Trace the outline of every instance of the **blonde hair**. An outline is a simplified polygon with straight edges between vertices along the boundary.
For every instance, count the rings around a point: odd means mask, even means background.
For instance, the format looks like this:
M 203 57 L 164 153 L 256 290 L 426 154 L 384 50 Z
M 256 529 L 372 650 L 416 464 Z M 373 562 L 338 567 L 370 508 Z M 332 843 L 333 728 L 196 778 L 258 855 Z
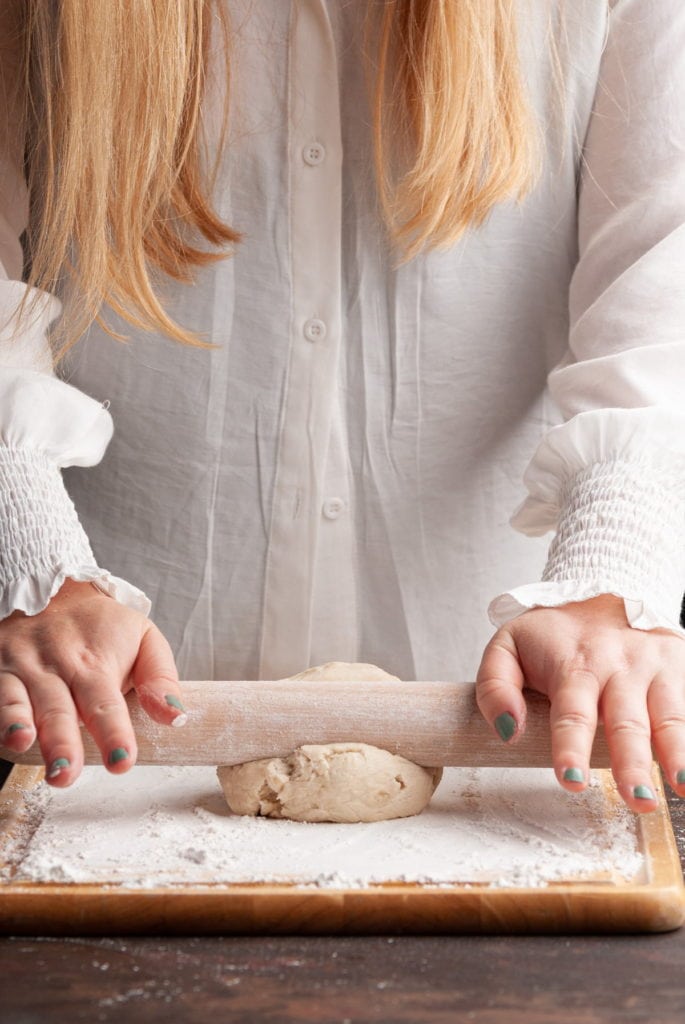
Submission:
M 52 293 L 63 278 L 69 283 L 62 316 L 51 333 L 56 363 L 95 320 L 117 340 L 129 340 L 102 321 L 99 309 L 104 302 L 133 326 L 202 348 L 213 346 L 169 317 L 158 297 L 166 280 L 192 282 L 192 269 L 233 255 L 243 236 L 217 216 L 211 198 L 226 139 L 232 38 L 224 0 L 136 0 L 134 7 L 126 0 L 23 0 L 18 35 L 23 54 L 17 97 L 25 147 L 25 171 L 29 194 L 29 222 L 26 234 L 30 285 Z M 515 0 L 383 0 L 367 3 L 365 65 L 373 116 L 378 206 L 403 263 L 422 251 L 451 246 L 469 227 L 481 225 L 494 206 L 509 198 L 523 199 L 538 174 L 538 138 L 519 67 Z M 211 171 L 201 113 L 206 84 L 212 17 L 219 18 L 226 89 L 218 150 Z M 192 231 L 225 251 L 206 251 L 189 242 Z M 18 314 L 23 317 L 28 289 Z
M 380 28 L 379 63 L 373 103 L 376 182 L 381 209 L 394 243 L 405 252 L 400 262 L 406 262 L 425 249 L 450 247 L 468 228 L 481 225 L 495 205 L 512 197 L 520 200 L 529 192 L 540 171 L 538 130 L 524 91 L 519 65 L 515 0 L 385 0 Z M 400 175 L 391 172 L 399 164 Z

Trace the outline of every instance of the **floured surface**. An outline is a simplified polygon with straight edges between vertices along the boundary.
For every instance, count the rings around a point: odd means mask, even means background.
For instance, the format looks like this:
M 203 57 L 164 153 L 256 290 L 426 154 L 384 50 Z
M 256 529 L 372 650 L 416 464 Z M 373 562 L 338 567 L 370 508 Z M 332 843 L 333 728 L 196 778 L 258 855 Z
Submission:
M 448 768 L 428 809 L 416 817 L 352 825 L 314 824 L 235 816 L 227 810 L 213 767 L 137 767 L 125 776 L 114 777 L 100 767 L 86 768 L 74 787 L 54 791 L 42 783 L 26 798 L 32 812 L 2 855 L 4 880 L 113 884 L 135 889 L 211 883 L 285 882 L 352 889 L 380 882 L 483 883 L 495 886 L 544 886 L 547 882 L 586 879 L 642 880 L 645 859 L 639 849 L 636 818 L 622 805 L 609 802 L 597 772 L 585 794 L 568 794 L 560 788 L 551 769 Z

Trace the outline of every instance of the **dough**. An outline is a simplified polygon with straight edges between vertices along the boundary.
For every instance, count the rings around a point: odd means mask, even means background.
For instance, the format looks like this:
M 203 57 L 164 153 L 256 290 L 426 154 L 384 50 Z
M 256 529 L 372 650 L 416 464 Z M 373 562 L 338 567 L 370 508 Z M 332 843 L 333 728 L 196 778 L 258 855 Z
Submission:
M 362 663 L 329 662 L 321 665 L 312 667 L 288 678 L 294 680 L 342 681 L 350 679 L 356 679 L 372 681 L 390 680 L 400 682 L 399 677 L 389 674 L 374 664 Z
M 425 769 L 397 755 L 370 745 L 353 743 L 336 743 L 324 745 L 303 745 L 285 758 L 264 759 L 232 767 L 225 766 L 218 769 L 218 776 L 230 807 L 235 813 L 313 822 L 369 822 L 417 814 L 427 805 L 437 785 L 439 769 Z
M 219 766 L 217 773 L 229 807 L 236 814 L 265 816 L 299 821 L 348 823 L 377 821 L 418 814 L 427 806 L 442 776 L 442 768 L 424 768 L 400 756 L 367 744 L 350 742 L 322 745 L 303 745 L 285 758 L 267 758 L 235 766 Z M 290 678 L 294 680 L 314 679 L 341 680 L 352 678 L 374 680 L 398 679 L 375 666 L 334 662 L 309 669 Z

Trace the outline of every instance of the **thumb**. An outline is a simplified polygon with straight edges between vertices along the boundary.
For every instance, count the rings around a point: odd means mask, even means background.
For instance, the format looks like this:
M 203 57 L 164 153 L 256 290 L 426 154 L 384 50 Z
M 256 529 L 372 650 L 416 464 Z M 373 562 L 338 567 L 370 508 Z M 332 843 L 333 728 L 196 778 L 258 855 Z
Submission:
M 476 698 L 478 706 L 485 719 L 496 731 L 505 743 L 514 737 L 518 738 L 525 731 L 526 704 L 522 694 L 524 679 L 513 634 L 504 626 L 492 638 L 485 649 L 476 679 Z
M 181 727 L 188 719 L 182 702 L 177 670 L 171 648 L 167 640 L 154 623 L 150 623 L 142 636 L 137 657 L 129 675 L 143 708 L 157 722 Z

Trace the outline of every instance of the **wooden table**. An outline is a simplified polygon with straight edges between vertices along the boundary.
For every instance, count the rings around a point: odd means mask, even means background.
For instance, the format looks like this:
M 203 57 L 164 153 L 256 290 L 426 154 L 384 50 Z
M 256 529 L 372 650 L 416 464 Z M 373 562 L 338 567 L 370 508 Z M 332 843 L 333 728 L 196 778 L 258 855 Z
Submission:
M 685 928 L 676 932 L 650 936 L 462 937 L 247 938 L 45 939 L 9 938 L 0 941 L 0 1024 L 66 1024 L 107 1022 L 189 1024 L 262 1021 L 271 1024 L 357 1024 L 363 1022 L 422 1024 L 557 1024 L 593 1024 L 598 1021 L 655 1024 L 685 1023 Z M 685 802 L 668 795 L 682 862 L 685 866 Z

